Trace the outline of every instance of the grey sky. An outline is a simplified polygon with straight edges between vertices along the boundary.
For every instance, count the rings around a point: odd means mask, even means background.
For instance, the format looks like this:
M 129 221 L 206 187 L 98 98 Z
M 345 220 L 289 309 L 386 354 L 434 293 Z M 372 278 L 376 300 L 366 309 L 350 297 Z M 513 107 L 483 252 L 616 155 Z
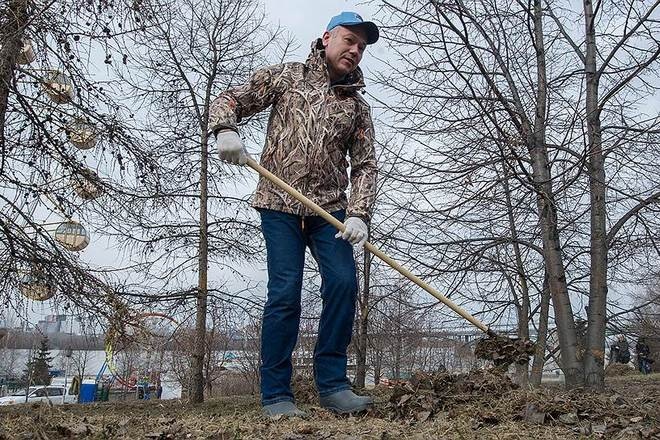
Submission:
M 265 10 L 272 24 L 278 24 L 290 32 L 300 42 L 300 48 L 295 54 L 303 58 L 308 54 L 309 45 L 314 39 L 321 36 L 330 18 L 342 11 L 351 11 L 358 12 L 365 20 L 369 20 L 376 8 L 360 4 L 364 2 L 354 0 L 336 1 L 283 0 L 265 0 Z
M 364 4 L 364 0 L 326 1 L 315 2 L 308 0 L 267 0 L 263 3 L 270 22 L 275 25 L 279 25 L 294 37 L 299 46 L 289 59 L 291 60 L 304 61 L 309 53 L 311 42 L 321 36 L 331 18 L 343 11 L 351 11 L 359 13 L 365 20 L 369 21 L 373 19 L 377 10 L 376 6 Z M 360 66 L 368 79 L 370 70 L 374 69 L 378 64 L 375 59 L 374 55 L 379 57 L 385 53 L 387 47 L 382 39 L 375 44 L 368 47 Z M 373 87 L 369 89 L 369 81 L 367 85 L 370 93 L 374 93 Z
M 372 19 L 376 11 L 376 7 L 364 4 L 359 0 L 312 1 L 308 0 L 264 0 L 263 5 L 269 22 L 275 25 L 279 24 L 283 30 L 291 34 L 298 44 L 298 49 L 287 59 L 301 61 L 305 59 L 309 51 L 310 43 L 316 38 L 321 36 L 330 18 L 342 11 L 355 11 L 362 15 L 365 20 Z M 81 258 L 96 267 L 118 267 L 125 263 L 127 259 L 125 255 L 120 255 L 106 238 L 91 231 L 92 236 L 89 247 L 80 253 Z M 386 43 L 382 40 L 375 45 L 368 48 L 361 65 L 367 76 L 367 85 L 370 93 L 377 93 L 373 86 L 370 87 L 369 77 L 371 72 L 378 68 L 379 64 L 373 57 L 383 57 L 387 49 Z M 43 316 L 53 312 L 50 303 L 31 303 L 32 311 L 26 311 L 34 322 Z M 256 280 L 265 281 L 265 271 L 261 268 L 252 268 L 240 271 L 248 274 Z M 656 95 L 654 100 L 650 100 L 649 108 L 651 114 L 657 112 L 660 96 Z M 612 297 L 621 296 L 619 289 L 623 292 L 631 286 L 611 286 Z M 222 279 L 222 275 L 217 272 L 209 274 L 212 281 Z M 50 222 L 55 219 L 46 217 Z
M 279 25 L 282 29 L 293 37 L 298 46 L 296 50 L 288 57 L 287 61 L 304 61 L 309 53 L 311 41 L 321 36 L 331 17 L 343 11 L 353 11 L 358 13 L 366 20 L 371 20 L 376 10 L 375 7 L 363 4 L 363 1 L 349 0 L 325 1 L 315 2 L 308 0 L 266 0 L 262 3 L 269 22 L 274 25 Z M 90 230 L 91 239 L 88 247 L 79 253 L 81 259 L 88 262 L 95 268 L 115 268 L 124 266 L 129 259 L 127 255 L 122 255 L 113 245 L 112 241 L 95 231 Z M 30 301 L 28 310 L 24 310 L 22 314 L 30 317 L 30 321 L 35 322 L 49 314 L 56 313 L 51 302 L 47 301 L 42 303 Z M 370 55 L 382 53 L 383 47 L 382 40 L 376 45 L 369 47 L 361 65 L 367 76 L 373 61 Z M 244 268 L 240 271 L 259 281 L 266 281 L 265 268 Z M 220 281 L 228 275 L 217 273 L 210 273 L 210 280 Z M 59 220 L 45 212 L 41 221 L 55 221 Z M 263 291 L 265 295 L 265 282 Z

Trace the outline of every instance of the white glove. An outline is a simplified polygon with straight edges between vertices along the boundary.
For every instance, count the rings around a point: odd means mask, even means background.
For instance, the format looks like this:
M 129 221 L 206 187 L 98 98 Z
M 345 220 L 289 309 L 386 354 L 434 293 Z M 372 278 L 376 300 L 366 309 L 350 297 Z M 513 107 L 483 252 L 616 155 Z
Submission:
M 368 237 L 368 227 L 364 221 L 357 217 L 348 217 L 344 223 L 345 229 L 343 233 L 340 231 L 334 236 L 337 238 L 341 238 L 348 241 L 353 245 L 359 248 L 362 248 Z
M 217 133 L 216 137 L 216 141 L 219 154 L 221 160 L 237 165 L 245 165 L 249 156 L 238 134 L 232 130 L 225 130 Z

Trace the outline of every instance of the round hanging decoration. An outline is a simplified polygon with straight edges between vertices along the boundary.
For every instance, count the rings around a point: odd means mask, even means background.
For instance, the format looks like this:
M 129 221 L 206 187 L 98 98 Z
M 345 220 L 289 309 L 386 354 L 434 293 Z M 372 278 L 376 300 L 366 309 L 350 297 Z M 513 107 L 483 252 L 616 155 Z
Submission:
M 80 173 L 74 174 L 71 178 L 71 185 L 75 193 L 80 197 L 86 200 L 92 200 L 103 194 L 103 188 L 97 173 L 90 169 L 83 169 Z
M 94 147 L 97 142 L 97 130 L 94 125 L 84 120 L 84 119 L 77 118 L 67 125 L 66 130 L 67 135 L 70 142 L 79 149 L 86 150 Z
M 57 286 L 54 279 L 37 266 L 33 266 L 21 279 L 19 283 L 19 290 L 25 297 L 37 301 L 44 301 L 49 299 L 54 296 L 57 290 Z
M 49 70 L 43 79 L 42 85 L 46 93 L 53 102 L 60 104 L 70 102 L 74 96 L 74 87 L 71 79 L 58 70 Z
M 54 234 L 55 239 L 70 251 L 79 251 L 88 246 L 90 240 L 89 236 L 85 228 L 79 223 L 71 221 L 60 223 Z

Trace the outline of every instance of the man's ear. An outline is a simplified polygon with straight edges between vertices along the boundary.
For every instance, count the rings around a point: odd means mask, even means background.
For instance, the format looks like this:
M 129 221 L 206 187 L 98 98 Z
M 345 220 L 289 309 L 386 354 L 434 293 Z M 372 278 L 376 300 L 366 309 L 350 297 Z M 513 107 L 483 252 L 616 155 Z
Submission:
M 331 33 L 327 31 L 325 31 L 321 37 L 324 48 L 327 48 L 328 45 L 331 37 Z

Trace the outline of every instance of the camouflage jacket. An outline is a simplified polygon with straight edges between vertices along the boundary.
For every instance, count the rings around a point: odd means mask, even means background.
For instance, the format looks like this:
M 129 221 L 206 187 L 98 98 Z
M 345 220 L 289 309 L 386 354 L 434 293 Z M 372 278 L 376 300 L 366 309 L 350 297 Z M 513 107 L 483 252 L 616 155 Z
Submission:
M 243 119 L 272 106 L 261 162 L 263 166 L 329 212 L 347 208 L 347 216 L 357 216 L 368 222 L 375 197 L 377 168 L 373 143 L 374 134 L 369 106 L 358 92 L 364 85 L 362 73 L 358 68 L 339 83 L 330 84 L 320 38 L 312 46 L 312 51 L 305 63 L 285 63 L 257 70 L 246 84 L 226 91 L 213 101 L 210 111 L 209 129 L 214 132 L 224 128 L 237 129 L 237 124 Z M 253 207 L 276 210 L 303 216 L 314 215 L 309 209 L 262 177 L 259 182 L 252 203 Z M 347 153 L 350 158 L 350 200 L 345 196 L 349 182 Z

